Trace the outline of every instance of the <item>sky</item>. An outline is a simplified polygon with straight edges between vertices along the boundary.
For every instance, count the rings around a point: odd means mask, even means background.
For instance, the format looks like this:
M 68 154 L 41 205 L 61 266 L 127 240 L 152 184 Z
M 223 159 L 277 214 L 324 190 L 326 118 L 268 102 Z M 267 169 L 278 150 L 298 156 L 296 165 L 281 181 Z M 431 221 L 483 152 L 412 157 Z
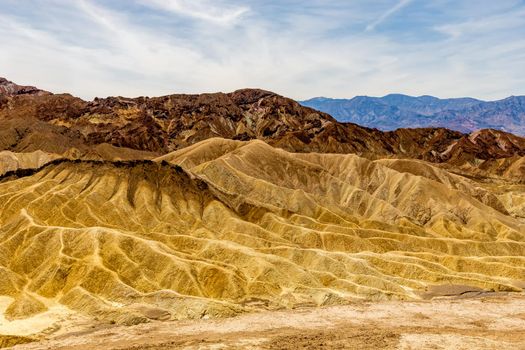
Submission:
M 36 86 L 56 93 L 65 92 L 90 100 L 96 96 L 157 96 L 175 93 L 229 92 L 242 88 L 262 88 L 296 99 L 305 99 L 318 96 L 348 98 L 358 95 L 381 96 L 391 93 L 445 97 L 472 97 L 490 100 L 525 94 L 525 0 L 265 0 L 107 0 L 0 0 L 0 75 L 19 84 Z

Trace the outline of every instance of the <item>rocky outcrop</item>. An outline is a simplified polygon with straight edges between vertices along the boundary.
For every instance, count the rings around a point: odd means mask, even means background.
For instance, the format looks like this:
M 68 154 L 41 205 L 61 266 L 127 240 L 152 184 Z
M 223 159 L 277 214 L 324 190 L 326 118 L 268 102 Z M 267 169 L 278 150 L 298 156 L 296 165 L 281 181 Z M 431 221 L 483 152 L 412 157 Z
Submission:
M 131 98 L 119 97 L 97 98 L 89 102 L 67 94 L 34 94 L 2 95 L 5 101 L 0 107 L 0 149 L 16 152 L 29 152 L 39 150 L 61 154 L 73 148 L 86 155 L 97 145 L 106 145 L 159 155 L 186 147 L 209 138 L 216 137 L 244 141 L 256 139 L 262 140 L 271 145 L 293 152 L 352 153 L 371 159 L 388 157 L 421 159 L 433 162 L 460 165 L 468 163 L 477 166 L 484 162 L 516 156 L 525 156 L 525 139 L 501 131 L 483 130 L 469 135 L 441 128 L 399 129 L 394 131 L 384 132 L 350 123 L 340 123 L 329 115 L 301 105 L 295 101 L 268 91 L 253 89 L 244 89 L 229 93 L 212 93 L 196 95 L 178 94 L 151 98 L 147 97 Z
M 21 86 L 14 83 L 4 78 L 0 77 L 0 95 L 8 96 L 25 95 L 45 95 L 50 93 L 45 91 L 44 91 L 32 86 Z

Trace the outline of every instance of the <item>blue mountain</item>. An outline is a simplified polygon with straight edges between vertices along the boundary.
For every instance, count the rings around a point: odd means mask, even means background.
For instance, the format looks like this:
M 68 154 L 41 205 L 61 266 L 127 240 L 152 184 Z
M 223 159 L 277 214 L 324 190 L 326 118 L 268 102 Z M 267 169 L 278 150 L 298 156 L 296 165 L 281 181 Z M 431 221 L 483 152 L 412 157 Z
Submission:
M 335 99 L 319 97 L 299 102 L 303 105 L 328 113 L 341 122 L 350 122 L 383 130 L 393 130 L 398 128 L 417 127 L 445 127 L 468 133 L 480 129 L 496 129 L 519 135 L 525 135 L 525 96 L 513 96 L 499 101 L 484 101 L 472 98 L 463 98 L 441 99 L 431 96 L 423 96 L 415 97 L 399 94 L 391 94 L 383 97 L 358 96 L 351 99 Z

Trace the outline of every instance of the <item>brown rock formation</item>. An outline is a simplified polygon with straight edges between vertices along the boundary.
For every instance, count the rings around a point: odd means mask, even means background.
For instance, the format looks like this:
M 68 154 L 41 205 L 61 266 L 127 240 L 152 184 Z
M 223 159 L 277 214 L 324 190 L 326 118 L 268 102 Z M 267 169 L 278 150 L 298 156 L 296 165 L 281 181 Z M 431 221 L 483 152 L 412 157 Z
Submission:
M 242 140 L 260 139 L 273 146 L 296 152 L 355 153 L 372 159 L 385 157 L 414 158 L 457 165 L 487 161 L 525 155 L 525 139 L 504 132 L 492 130 L 482 130 L 469 135 L 441 128 L 403 129 L 387 132 L 362 127 L 349 123 L 340 123 L 328 115 L 303 106 L 292 100 L 267 91 L 252 89 L 245 89 L 226 94 L 222 93 L 194 95 L 172 95 L 153 98 L 143 97 L 135 98 L 111 97 L 87 102 L 67 94 L 4 94 L 0 110 L 0 150 L 21 151 L 34 151 L 38 149 L 55 153 L 62 153 L 73 147 L 86 153 L 93 145 L 104 144 L 160 154 L 180 149 L 212 137 Z
M 19 95 L 44 95 L 51 93 L 44 91 L 32 86 L 21 86 L 14 83 L 4 78 L 0 77 L 0 95 L 14 96 Z

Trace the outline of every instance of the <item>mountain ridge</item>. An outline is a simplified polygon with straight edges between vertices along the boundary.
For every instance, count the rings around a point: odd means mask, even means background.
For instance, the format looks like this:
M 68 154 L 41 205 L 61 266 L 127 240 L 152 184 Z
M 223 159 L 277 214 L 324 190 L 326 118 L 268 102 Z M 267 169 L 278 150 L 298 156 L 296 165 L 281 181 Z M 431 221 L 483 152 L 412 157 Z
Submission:
M 402 94 L 390 94 L 382 97 L 359 96 L 349 99 L 333 99 L 325 97 L 319 97 L 301 101 L 300 104 L 328 113 L 338 120 L 344 122 L 352 122 L 369 127 L 375 127 L 385 131 L 409 127 L 445 127 L 462 132 L 469 133 L 481 129 L 496 129 L 520 135 L 525 135 L 525 96 L 511 96 L 497 101 L 485 101 L 467 97 L 442 99 L 428 95 L 424 95 L 416 97 Z
M 50 94 L 52 93 L 37 88 L 33 86 L 24 86 L 16 84 L 10 81 L 5 78 L 0 77 L 0 95 L 5 95 L 9 96 L 22 95 L 26 94 L 29 95 L 41 95 Z
M 82 157 L 116 160 L 120 159 L 151 158 L 174 151 L 213 137 L 244 141 L 259 139 L 273 146 L 292 152 L 353 153 L 372 159 L 388 157 L 418 159 L 457 166 L 466 164 L 473 168 L 494 170 L 498 159 L 511 159 L 503 168 L 512 167 L 514 162 L 525 155 L 525 139 L 500 131 L 487 129 L 477 132 L 475 136 L 443 128 L 400 129 L 385 132 L 351 123 L 341 123 L 328 114 L 306 107 L 291 99 L 260 89 L 242 89 L 229 93 L 177 94 L 156 97 L 142 97 L 134 98 L 118 97 L 96 98 L 92 101 L 86 101 L 68 94 L 56 94 L 48 93 L 24 94 L 0 93 L 0 150 L 18 153 L 25 153 L 39 150 L 53 154 L 76 154 Z M 400 98 L 393 94 L 390 98 Z

